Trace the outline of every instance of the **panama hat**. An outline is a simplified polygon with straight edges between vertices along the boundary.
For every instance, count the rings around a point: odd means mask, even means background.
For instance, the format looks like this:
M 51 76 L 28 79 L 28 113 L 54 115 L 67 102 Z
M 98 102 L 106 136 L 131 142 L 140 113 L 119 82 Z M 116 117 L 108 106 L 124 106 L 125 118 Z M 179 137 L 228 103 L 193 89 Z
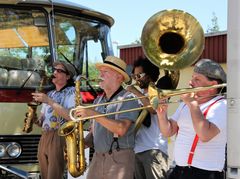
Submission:
M 117 57 L 111 56 L 107 56 L 103 63 L 96 63 L 96 67 L 98 70 L 102 67 L 108 67 L 120 73 L 124 78 L 124 82 L 128 82 L 130 80 L 129 76 L 126 71 L 126 67 L 127 67 L 126 63 L 121 59 Z

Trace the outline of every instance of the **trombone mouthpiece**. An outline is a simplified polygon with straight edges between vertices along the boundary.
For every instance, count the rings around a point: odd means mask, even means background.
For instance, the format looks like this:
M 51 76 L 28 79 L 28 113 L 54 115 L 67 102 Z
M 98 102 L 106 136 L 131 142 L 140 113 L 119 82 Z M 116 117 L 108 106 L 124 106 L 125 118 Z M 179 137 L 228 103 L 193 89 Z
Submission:
M 126 88 L 130 86 L 135 86 L 135 87 L 139 85 L 139 82 L 133 79 L 134 78 L 129 78 L 131 79 L 127 82 L 123 82 L 122 85 L 122 86 L 124 89 L 128 89 Z M 139 90 L 140 90 L 140 89 L 139 88 Z

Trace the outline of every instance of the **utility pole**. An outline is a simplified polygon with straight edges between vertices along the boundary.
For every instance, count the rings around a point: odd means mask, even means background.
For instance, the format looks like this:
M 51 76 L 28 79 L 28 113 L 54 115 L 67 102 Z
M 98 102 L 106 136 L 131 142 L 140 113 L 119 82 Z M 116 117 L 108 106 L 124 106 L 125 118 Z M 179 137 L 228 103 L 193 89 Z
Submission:
M 227 111 L 228 127 L 227 132 L 228 130 L 227 137 L 227 179 L 240 179 L 240 147 L 239 143 L 240 129 L 240 0 L 228 0 L 228 16 L 227 23 L 228 21 L 227 28 L 227 100 Z

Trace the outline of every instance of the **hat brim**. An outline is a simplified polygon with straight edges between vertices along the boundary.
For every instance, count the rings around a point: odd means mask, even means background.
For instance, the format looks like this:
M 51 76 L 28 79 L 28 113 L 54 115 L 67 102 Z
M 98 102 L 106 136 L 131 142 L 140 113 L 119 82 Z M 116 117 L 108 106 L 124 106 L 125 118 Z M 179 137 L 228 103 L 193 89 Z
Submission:
M 108 67 L 118 72 L 122 75 L 123 75 L 124 79 L 124 82 L 128 82 L 130 79 L 129 75 L 127 73 L 120 69 L 116 67 L 109 64 L 100 63 L 96 63 L 96 65 L 95 65 L 98 70 L 102 67 Z
M 76 75 L 76 72 L 73 66 L 69 64 L 69 65 L 65 62 L 59 61 L 55 61 L 53 64 L 54 67 L 58 65 L 63 65 L 64 67 L 68 72 L 71 78 L 73 78 L 74 75 Z

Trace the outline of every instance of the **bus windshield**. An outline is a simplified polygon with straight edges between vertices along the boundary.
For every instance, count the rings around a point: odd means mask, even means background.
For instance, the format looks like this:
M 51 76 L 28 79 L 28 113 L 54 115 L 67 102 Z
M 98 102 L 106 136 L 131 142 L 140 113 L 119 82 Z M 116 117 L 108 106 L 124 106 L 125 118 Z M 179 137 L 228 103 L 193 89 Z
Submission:
M 72 14 L 57 9 L 53 11 L 47 12 L 43 9 L 34 8 L 30 9 L 16 8 L 0 8 L 0 89 L 31 90 L 37 89 L 43 76 L 49 79 L 52 73 L 52 65 L 54 60 L 60 60 L 67 61 L 73 65 L 79 74 L 84 75 L 87 77 L 95 78 L 97 75 L 93 65 L 98 61 L 102 61 L 108 54 L 112 54 L 110 39 L 109 35 L 110 27 L 96 20 Z M 51 80 L 48 80 L 43 84 L 43 89 L 48 89 L 52 87 Z M 12 100 L 2 98 L 1 101 L 8 102 Z M 29 99 L 26 95 L 23 99 Z M 4 97 L 9 96 L 5 94 Z
M 0 51 L 0 73 L 1 75 L 0 86 L 5 87 L 19 87 L 23 85 L 24 81 L 30 76 L 30 79 L 26 82 L 25 87 L 35 87 L 39 84 L 40 78 L 39 71 L 45 71 L 45 58 L 49 51 L 49 42 L 47 26 L 36 26 L 34 23 L 36 19 L 46 19 L 44 13 L 39 10 L 35 10 L 31 11 L 27 10 L 20 10 L 5 8 L 0 10 Z

